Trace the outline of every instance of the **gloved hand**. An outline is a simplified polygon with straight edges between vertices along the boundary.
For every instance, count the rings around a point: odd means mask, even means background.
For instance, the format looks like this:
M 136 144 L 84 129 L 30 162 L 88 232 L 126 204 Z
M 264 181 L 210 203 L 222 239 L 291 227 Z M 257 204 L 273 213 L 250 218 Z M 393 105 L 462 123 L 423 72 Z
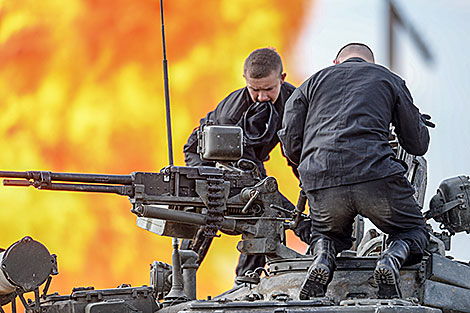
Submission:
M 431 120 L 431 116 L 428 114 L 421 114 L 421 119 L 426 126 L 431 128 L 435 128 L 435 124 L 434 123 L 429 120 Z
M 311 220 L 309 219 L 305 219 L 300 221 L 295 229 L 293 229 L 294 233 L 304 242 L 308 244 L 310 244 L 311 238 Z

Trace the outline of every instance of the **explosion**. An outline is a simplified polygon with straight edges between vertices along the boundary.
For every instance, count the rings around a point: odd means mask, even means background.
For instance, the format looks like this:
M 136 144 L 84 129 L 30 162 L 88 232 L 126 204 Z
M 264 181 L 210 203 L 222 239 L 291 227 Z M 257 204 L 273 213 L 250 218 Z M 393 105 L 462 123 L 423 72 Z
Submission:
M 48 170 L 52 171 L 125 174 L 135 171 L 158 171 L 168 164 L 163 89 L 160 7 L 158 1 L 144 0 L 71 0 L 67 2 L 16 0 L 0 2 L 0 106 L 2 110 L 0 117 L 0 170 Z M 252 50 L 265 46 L 275 47 L 282 57 L 288 72 L 292 50 L 312 1 L 298 0 L 288 4 L 279 0 L 212 0 L 203 2 L 186 0 L 167 0 L 164 5 L 171 95 L 175 164 L 184 165 L 182 146 L 200 119 L 231 91 L 243 86 L 242 63 Z M 1 247 L 5 248 L 24 236 L 29 235 L 46 245 L 50 252 L 58 255 L 59 275 L 53 279 L 50 290 L 68 295 L 75 286 L 93 286 L 97 289 L 115 287 L 123 282 L 136 286 L 148 284 L 149 264 L 156 260 L 171 263 L 171 240 L 137 228 L 127 199 L 119 196 L 30 190 L 22 188 L 0 188 Z M 198 274 L 198 296 L 215 295 L 231 287 L 238 253 L 235 248 L 238 237 L 223 236 L 215 240 Z M 277 149 L 267 165 L 268 173 L 278 178 L 281 190 L 295 203 L 299 185 Z M 293 246 L 300 246 L 295 240 L 289 239 Z M 302 79 L 287 79 L 296 84 Z

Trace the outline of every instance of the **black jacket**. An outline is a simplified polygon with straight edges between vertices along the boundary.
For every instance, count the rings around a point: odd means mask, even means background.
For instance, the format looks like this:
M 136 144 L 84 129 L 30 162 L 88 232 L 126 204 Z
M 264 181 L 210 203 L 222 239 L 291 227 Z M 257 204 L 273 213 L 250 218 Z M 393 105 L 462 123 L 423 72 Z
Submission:
M 277 130 L 281 128 L 282 122 L 282 118 L 286 101 L 295 89 L 295 87 L 285 81 L 281 86 L 279 95 L 273 106 L 277 120 L 273 121 L 276 128 L 269 138 L 261 144 L 256 144 L 248 140 L 244 150 L 243 158 L 249 159 L 256 163 L 262 175 L 266 175 L 263 162 L 269 160 L 269 153 L 272 151 L 279 141 L 277 134 Z M 200 120 L 201 125 L 210 119 L 217 125 L 241 125 L 241 118 L 253 102 L 246 87 L 233 92 L 221 101 L 217 106 L 214 111 L 209 112 L 206 117 Z M 213 162 L 202 161 L 197 153 L 197 137 L 196 133 L 199 128 L 198 126 L 193 131 L 184 147 L 185 161 L 188 166 L 198 166 L 202 165 L 213 166 Z M 251 129 L 262 129 L 267 122 L 264 118 L 266 111 L 259 112 L 255 109 L 246 124 L 255 127 Z
M 287 102 L 283 119 L 283 128 L 278 132 L 282 145 L 284 154 L 294 163 L 298 165 L 302 186 L 307 191 L 368 181 L 406 172 L 404 168 L 396 159 L 388 140 L 390 123 L 394 125 L 399 142 L 407 152 L 416 155 L 423 155 L 427 150 L 429 142 L 429 134 L 427 128 L 421 120 L 419 111 L 414 105 L 409 91 L 401 78 L 380 65 L 369 63 L 360 58 L 350 58 L 343 63 L 323 69 L 312 76 L 299 87 L 295 91 Z

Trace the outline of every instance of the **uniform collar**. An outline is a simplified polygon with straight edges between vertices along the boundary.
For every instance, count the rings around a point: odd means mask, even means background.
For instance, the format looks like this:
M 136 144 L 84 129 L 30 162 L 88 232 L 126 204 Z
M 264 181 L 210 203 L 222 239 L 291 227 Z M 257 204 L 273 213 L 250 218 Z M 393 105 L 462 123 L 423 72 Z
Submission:
M 348 62 L 368 62 L 363 59 L 359 57 L 352 57 L 350 58 L 346 59 L 348 60 L 343 61 L 343 63 Z

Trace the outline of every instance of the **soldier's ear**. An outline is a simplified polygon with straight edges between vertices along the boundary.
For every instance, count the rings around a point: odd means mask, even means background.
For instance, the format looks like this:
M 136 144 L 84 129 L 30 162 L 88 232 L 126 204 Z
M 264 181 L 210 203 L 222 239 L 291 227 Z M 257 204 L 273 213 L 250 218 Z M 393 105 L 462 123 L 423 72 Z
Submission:
M 282 73 L 281 76 L 281 83 L 283 83 L 284 82 L 287 75 L 287 73 Z

